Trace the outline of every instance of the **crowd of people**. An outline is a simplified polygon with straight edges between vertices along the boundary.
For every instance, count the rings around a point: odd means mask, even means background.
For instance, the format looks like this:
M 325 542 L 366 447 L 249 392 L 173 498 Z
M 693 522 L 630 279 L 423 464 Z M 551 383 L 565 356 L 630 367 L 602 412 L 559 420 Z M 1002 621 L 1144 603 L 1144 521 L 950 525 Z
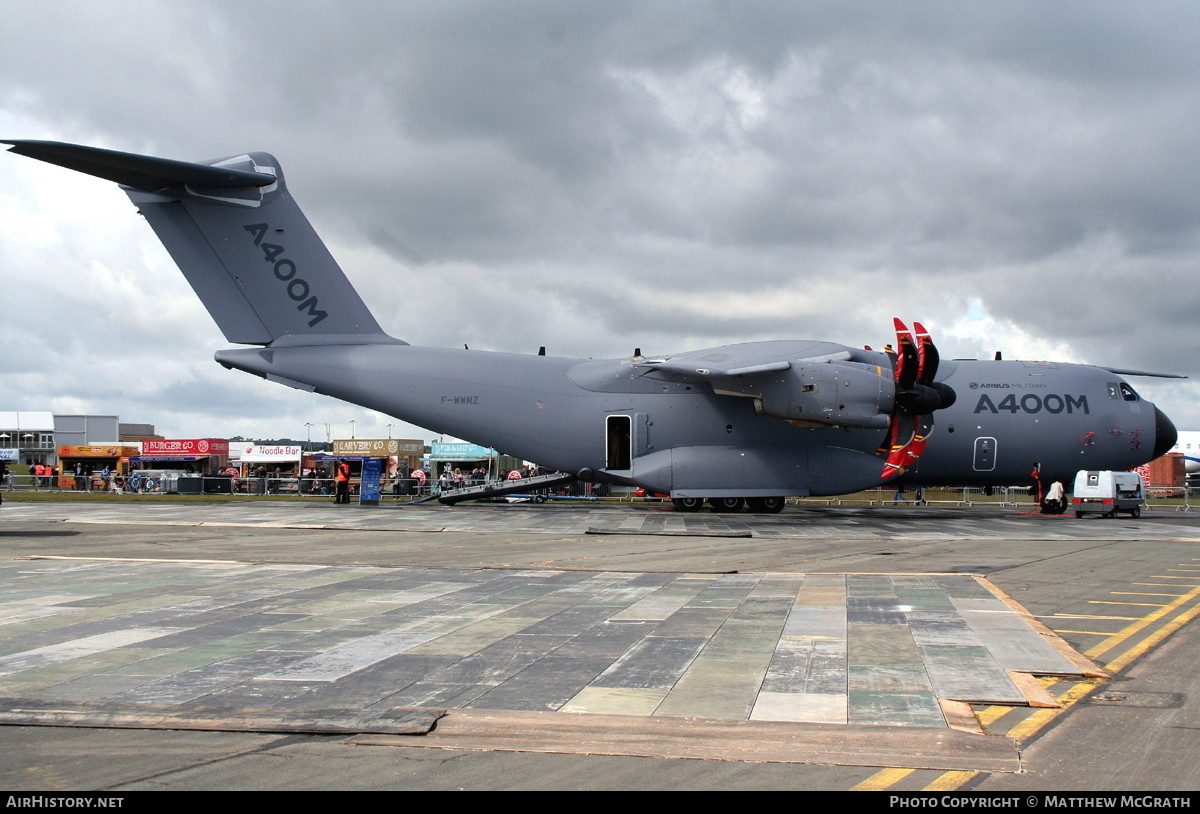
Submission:
M 354 473 L 350 463 L 343 459 L 339 459 L 326 468 L 308 467 L 298 475 L 277 467 L 271 472 L 264 465 L 252 469 L 242 481 L 259 481 L 251 491 L 262 494 L 275 494 L 286 491 L 298 491 L 300 495 L 319 496 L 333 496 L 338 503 L 348 502 L 348 496 L 358 491 L 358 478 Z M 427 465 L 422 468 L 410 468 L 401 464 L 391 467 L 381 479 L 380 490 L 382 495 L 396 497 L 412 497 L 483 484 L 496 477 L 500 479 L 519 479 L 539 474 L 538 468 L 532 465 L 500 472 L 498 476 L 491 476 L 487 467 L 476 467 L 467 472 L 461 468 L 446 466 L 436 480 Z
M 40 462 L 35 462 L 28 465 L 28 474 L 23 476 L 12 472 L 6 463 L 0 463 L 0 482 L 6 490 L 19 486 L 29 486 L 37 490 L 71 489 L 82 491 L 90 491 L 96 488 L 109 489 L 116 478 L 116 473 L 111 466 L 104 466 L 98 473 L 93 465 L 77 462 L 64 474 L 59 467 Z
M 336 502 L 349 502 L 349 495 L 358 491 L 358 478 L 347 459 L 337 459 L 324 467 L 310 466 L 298 472 L 280 465 L 270 468 L 262 464 L 243 470 L 232 466 L 204 475 L 206 492 L 261 494 L 297 494 L 311 496 L 333 496 Z M 93 465 L 81 462 L 70 465 L 67 473 L 61 473 L 58 467 L 39 462 L 28 465 L 28 475 L 16 475 L 0 463 L 0 481 L 6 489 L 31 487 L 36 490 L 111 491 L 120 494 L 160 490 L 159 480 L 150 473 L 137 470 L 122 475 L 109 464 L 97 471 Z M 437 477 L 432 474 L 429 465 L 411 468 L 403 463 L 393 463 L 381 477 L 380 490 L 382 495 L 398 498 L 418 496 L 483 484 L 495 479 L 510 480 L 539 475 L 538 467 L 532 465 L 491 474 L 487 467 L 480 466 L 466 471 L 462 468 L 445 465 Z M 213 489 L 213 480 L 228 484 Z

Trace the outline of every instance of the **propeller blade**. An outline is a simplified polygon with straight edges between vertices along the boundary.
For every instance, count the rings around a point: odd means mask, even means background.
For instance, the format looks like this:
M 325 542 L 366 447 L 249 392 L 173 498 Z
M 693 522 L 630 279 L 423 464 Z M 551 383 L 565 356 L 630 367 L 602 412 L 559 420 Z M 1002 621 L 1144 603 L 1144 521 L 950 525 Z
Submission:
M 934 381 L 938 371 L 940 355 L 930 335 L 921 323 L 913 322 L 913 332 L 898 318 L 893 319 L 897 337 L 897 352 L 894 363 L 894 376 L 896 384 L 896 407 L 889 423 L 888 435 L 875 454 L 886 459 L 880 477 L 885 481 L 899 476 L 918 462 L 926 447 L 933 428 L 933 411 L 950 406 L 954 401 L 953 389 Z
M 917 379 L 919 363 L 918 353 L 908 328 L 899 318 L 893 318 L 897 337 L 898 366 L 895 372 L 897 385 L 902 389 L 906 390 L 911 389 Z
M 905 453 L 915 438 L 915 426 L 914 431 L 901 444 L 898 438 L 894 438 L 890 447 L 888 455 L 880 476 L 885 480 L 901 475 L 905 471 L 904 462 L 907 457 Z M 898 416 L 892 420 L 899 436 L 900 417 Z
M 907 440 L 902 444 L 893 443 L 881 474 L 882 479 L 887 480 L 902 474 L 918 461 L 926 446 L 932 429 L 932 416 L 912 416 L 912 431 Z
M 932 384 L 936 376 L 940 359 L 940 355 L 929 334 L 919 322 L 914 322 L 914 329 L 916 334 L 919 360 L 919 369 L 917 379 L 918 383 L 927 386 Z

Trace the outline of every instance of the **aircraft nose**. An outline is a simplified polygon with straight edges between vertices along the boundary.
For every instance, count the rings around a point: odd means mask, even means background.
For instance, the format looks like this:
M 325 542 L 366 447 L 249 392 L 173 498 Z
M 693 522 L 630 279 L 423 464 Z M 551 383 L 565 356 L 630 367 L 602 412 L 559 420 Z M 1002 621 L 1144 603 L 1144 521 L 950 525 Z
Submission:
M 1176 428 L 1171 420 L 1156 406 L 1155 411 L 1155 423 L 1156 437 L 1154 451 L 1154 459 L 1167 453 L 1177 443 L 1178 437 Z

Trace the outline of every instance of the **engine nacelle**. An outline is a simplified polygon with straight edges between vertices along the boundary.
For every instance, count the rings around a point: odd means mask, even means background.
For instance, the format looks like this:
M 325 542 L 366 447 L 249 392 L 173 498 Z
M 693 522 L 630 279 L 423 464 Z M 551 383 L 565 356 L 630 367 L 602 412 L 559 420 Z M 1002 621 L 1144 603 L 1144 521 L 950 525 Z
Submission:
M 850 362 L 798 362 L 772 376 L 757 377 L 752 385 L 746 382 L 713 382 L 717 392 L 753 397 L 756 412 L 786 420 L 793 423 L 876 429 L 887 429 L 895 404 L 895 384 L 891 370 L 877 366 Z

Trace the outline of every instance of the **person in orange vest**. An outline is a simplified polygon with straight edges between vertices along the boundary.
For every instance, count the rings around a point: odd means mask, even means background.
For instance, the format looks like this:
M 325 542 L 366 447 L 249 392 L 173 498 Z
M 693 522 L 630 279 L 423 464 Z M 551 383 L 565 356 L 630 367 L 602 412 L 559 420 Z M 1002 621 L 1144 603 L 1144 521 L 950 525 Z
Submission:
M 30 471 L 34 476 L 33 484 L 34 483 L 35 490 L 40 490 L 40 488 L 43 483 L 44 469 L 43 465 L 39 462 L 34 464 L 30 467 Z
M 350 465 L 343 459 L 339 459 L 335 471 L 335 504 L 348 504 L 350 501 L 349 497 Z

